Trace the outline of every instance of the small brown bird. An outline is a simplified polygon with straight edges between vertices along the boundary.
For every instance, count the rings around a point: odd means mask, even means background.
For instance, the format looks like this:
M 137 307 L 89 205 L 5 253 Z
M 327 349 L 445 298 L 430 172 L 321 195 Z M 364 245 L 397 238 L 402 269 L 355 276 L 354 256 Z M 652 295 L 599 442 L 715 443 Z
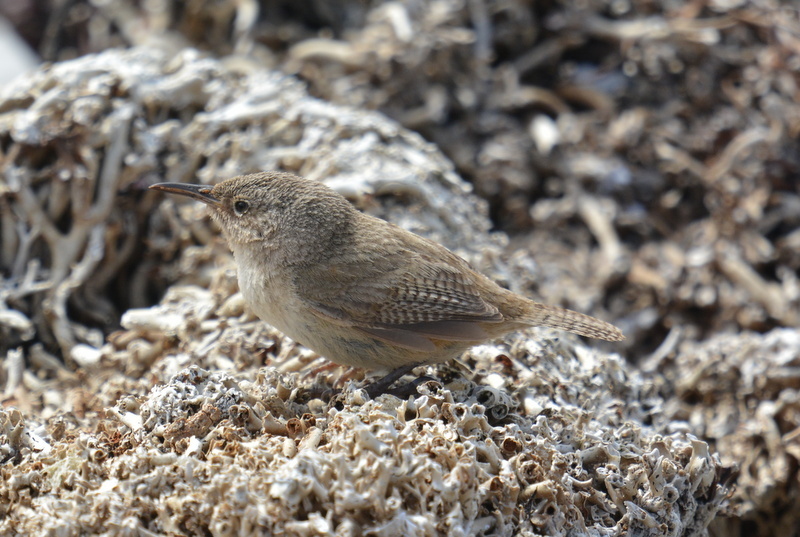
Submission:
M 238 264 L 238 281 L 245 300 L 259 318 L 333 362 L 362 368 L 407 371 L 418 364 L 442 362 L 461 355 L 469 347 L 530 325 L 542 325 L 608 341 L 624 340 L 622 332 L 611 324 L 571 310 L 537 303 L 507 290 L 471 268 L 467 262 L 440 245 L 380 219 L 361 213 L 345 198 L 323 184 L 287 173 L 266 172 L 232 178 L 213 186 L 171 183 L 154 184 L 149 188 L 190 197 L 210 205 Z

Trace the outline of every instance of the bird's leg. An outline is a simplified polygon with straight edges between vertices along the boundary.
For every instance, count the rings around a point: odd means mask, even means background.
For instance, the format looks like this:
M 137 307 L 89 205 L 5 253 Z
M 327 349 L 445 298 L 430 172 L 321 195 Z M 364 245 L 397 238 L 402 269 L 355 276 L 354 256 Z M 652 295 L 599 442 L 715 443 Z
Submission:
M 395 382 L 406 374 L 410 372 L 416 367 L 423 364 L 419 363 L 413 363 L 396 368 L 385 376 L 366 387 L 366 391 L 372 399 L 384 393 L 390 393 L 398 396 L 408 391 L 409 394 L 414 393 L 417 385 L 427 380 L 432 380 L 428 377 L 420 377 L 411 382 L 390 391 L 388 388 Z
M 390 394 L 402 399 L 406 399 L 411 395 L 418 395 L 418 391 L 417 388 L 422 384 L 429 381 L 437 381 L 432 377 L 424 375 L 411 381 L 394 388 L 386 390 L 384 393 Z
M 412 394 L 416 394 L 416 389 L 418 385 L 429 380 L 435 380 L 428 376 L 421 376 L 409 382 L 392 389 L 389 388 L 398 380 L 418 366 L 423 365 L 422 363 L 413 363 L 413 364 L 402 366 L 391 371 L 383 377 L 368 385 L 365 389 L 370 398 L 373 399 L 382 394 L 390 394 L 401 398 L 405 398 Z M 341 388 L 324 388 L 317 384 L 310 388 L 303 390 L 301 401 L 306 401 L 313 398 L 329 399 L 334 396 L 341 393 Z
M 370 398 L 374 398 L 383 393 L 396 381 L 419 365 L 418 363 L 413 363 L 399 367 L 391 371 L 386 375 L 366 387 L 366 390 Z

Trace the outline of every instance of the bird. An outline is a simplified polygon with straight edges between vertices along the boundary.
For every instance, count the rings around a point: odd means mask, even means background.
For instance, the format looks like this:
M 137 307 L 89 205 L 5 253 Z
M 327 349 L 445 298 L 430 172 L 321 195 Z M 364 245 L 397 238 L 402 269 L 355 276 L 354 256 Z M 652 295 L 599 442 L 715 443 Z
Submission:
M 272 171 L 236 176 L 212 186 L 183 183 L 157 183 L 148 188 L 183 196 L 206 203 L 232 251 L 237 266 L 239 287 L 247 304 L 255 315 L 289 337 L 331 361 L 348 366 L 392 372 L 395 379 L 419 365 L 442 363 L 458 357 L 471 347 L 530 326 L 544 326 L 607 341 L 623 341 L 622 331 L 609 323 L 584 314 L 556 306 L 539 303 L 504 288 L 471 267 L 467 261 L 435 242 L 360 211 L 344 197 L 322 183 L 284 172 Z

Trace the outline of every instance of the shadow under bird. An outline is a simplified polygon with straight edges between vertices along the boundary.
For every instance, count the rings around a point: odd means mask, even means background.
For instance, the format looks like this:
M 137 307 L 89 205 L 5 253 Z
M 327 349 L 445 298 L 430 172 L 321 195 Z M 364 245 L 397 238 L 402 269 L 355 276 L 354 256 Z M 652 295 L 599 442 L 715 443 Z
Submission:
M 237 262 L 239 286 L 247 304 L 259 318 L 333 362 L 362 368 L 406 372 L 417 365 L 443 362 L 456 357 L 472 346 L 528 326 L 541 325 L 611 342 L 625 339 L 621 331 L 613 325 L 575 311 L 538 303 L 502 288 L 445 247 L 396 226 L 358 211 L 348 200 L 322 183 L 281 172 L 265 172 L 231 178 L 213 186 L 176 183 L 157 183 L 149 188 L 181 195 L 206 203 L 222 230 Z

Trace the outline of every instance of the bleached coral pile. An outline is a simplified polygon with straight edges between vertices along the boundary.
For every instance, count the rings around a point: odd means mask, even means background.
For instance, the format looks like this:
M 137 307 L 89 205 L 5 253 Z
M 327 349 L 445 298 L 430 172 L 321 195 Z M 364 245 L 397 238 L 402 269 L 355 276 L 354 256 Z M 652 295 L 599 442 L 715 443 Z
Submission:
M 726 465 L 738 464 L 739 470 L 731 502 L 741 516 L 759 528 L 758 534 L 790 535 L 797 531 L 797 513 L 800 508 L 800 472 L 797 467 L 800 456 L 800 330 L 785 328 L 763 334 L 745 333 L 734 336 L 719 336 L 702 343 L 685 343 L 674 358 L 661 366 L 661 371 L 675 390 L 665 411 L 666 419 L 686 421 L 696 433 L 710 440 Z
M 7 507 L 0 531 L 14 524 L 36 533 L 50 527 L 56 534 L 144 530 L 158 533 L 236 535 L 253 531 L 292 535 L 614 535 L 634 530 L 641 535 L 702 535 L 724 500 L 720 459 L 708 452 L 708 446 L 685 432 L 662 434 L 643 423 L 660 402 L 645 379 L 628 373 L 619 357 L 600 355 L 570 341 L 549 340 L 543 331 L 538 339 L 519 338 L 510 345 L 477 347 L 467 358 L 481 384 L 473 384 L 448 367 L 438 371 L 442 380 L 425 382 L 418 396 L 403 400 L 387 394 L 372 400 L 351 380 L 331 399 L 308 398 L 300 374 L 264 369 L 250 381 L 189 366 L 142 398 L 123 397 L 96 433 L 80 433 L 77 438 L 51 441 L 44 450 L 30 438 L 15 448 L 19 463 L 12 474 L 6 467 L 0 496 Z M 492 390 L 512 394 L 518 404 L 499 421 L 478 399 L 493 404 Z M 26 425 L 18 415 L 4 414 L 4 439 L 26 437 Z M 184 347 L 200 346 L 187 339 Z

